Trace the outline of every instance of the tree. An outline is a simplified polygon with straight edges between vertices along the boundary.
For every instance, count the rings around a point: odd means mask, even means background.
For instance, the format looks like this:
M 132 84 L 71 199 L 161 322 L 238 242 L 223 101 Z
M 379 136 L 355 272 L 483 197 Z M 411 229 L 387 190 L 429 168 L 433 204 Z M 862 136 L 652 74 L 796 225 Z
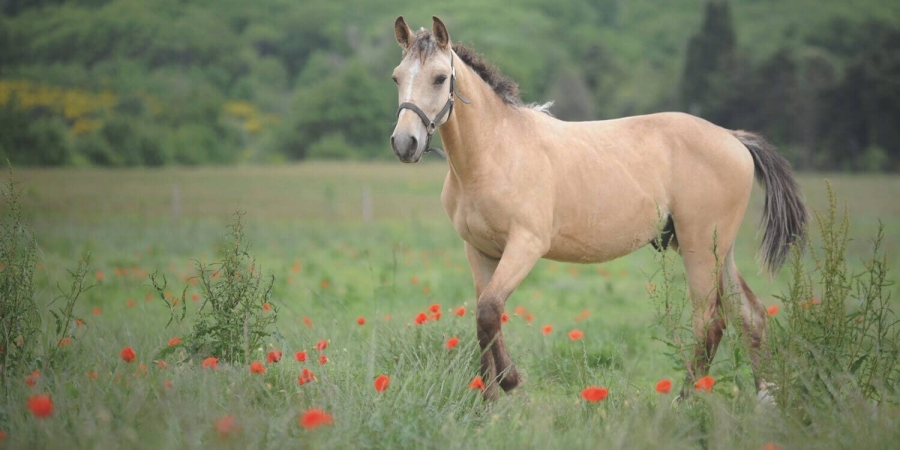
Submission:
M 723 106 L 723 98 L 727 97 L 731 88 L 731 79 L 736 60 L 736 37 L 732 22 L 728 1 L 711 0 L 707 3 L 703 23 L 699 32 L 690 39 L 687 50 L 684 70 L 680 88 L 682 107 L 688 112 L 715 121 L 715 117 Z

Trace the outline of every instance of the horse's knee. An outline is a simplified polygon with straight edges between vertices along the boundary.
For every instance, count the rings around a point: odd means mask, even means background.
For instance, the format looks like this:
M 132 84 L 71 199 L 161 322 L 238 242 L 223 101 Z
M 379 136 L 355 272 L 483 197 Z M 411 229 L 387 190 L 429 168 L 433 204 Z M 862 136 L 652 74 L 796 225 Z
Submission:
M 487 302 L 479 302 L 477 307 L 476 320 L 479 341 L 482 347 L 486 347 L 497 335 L 500 329 L 502 313 L 502 307 L 496 302 L 485 301 Z

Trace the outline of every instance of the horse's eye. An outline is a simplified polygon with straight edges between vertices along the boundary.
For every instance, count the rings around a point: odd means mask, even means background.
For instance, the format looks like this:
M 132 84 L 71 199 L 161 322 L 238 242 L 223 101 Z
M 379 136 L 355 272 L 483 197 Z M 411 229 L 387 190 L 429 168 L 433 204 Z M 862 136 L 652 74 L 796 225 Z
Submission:
M 434 84 L 437 85 L 441 85 L 446 81 L 447 77 L 446 75 L 437 75 L 439 76 L 435 77 Z

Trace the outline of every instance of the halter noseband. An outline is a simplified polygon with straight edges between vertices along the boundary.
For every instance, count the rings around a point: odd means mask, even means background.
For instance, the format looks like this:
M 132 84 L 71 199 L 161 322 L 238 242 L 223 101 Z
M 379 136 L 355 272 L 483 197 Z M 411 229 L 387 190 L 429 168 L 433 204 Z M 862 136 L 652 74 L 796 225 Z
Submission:
M 429 119 L 427 115 L 417 106 L 410 102 L 405 102 L 400 104 L 397 112 L 398 118 L 403 109 L 408 109 L 416 113 L 420 118 L 425 126 L 427 134 L 427 139 L 425 145 L 425 151 L 422 153 L 435 152 L 446 160 L 446 155 L 443 150 L 435 147 L 430 147 L 430 142 L 437 127 L 443 119 L 445 115 L 449 118 L 449 116 L 452 112 L 454 104 L 454 93 L 465 105 L 471 102 L 461 94 L 456 87 L 455 80 L 455 76 L 454 57 L 451 51 L 451 70 L 449 98 L 441 110 L 433 120 Z

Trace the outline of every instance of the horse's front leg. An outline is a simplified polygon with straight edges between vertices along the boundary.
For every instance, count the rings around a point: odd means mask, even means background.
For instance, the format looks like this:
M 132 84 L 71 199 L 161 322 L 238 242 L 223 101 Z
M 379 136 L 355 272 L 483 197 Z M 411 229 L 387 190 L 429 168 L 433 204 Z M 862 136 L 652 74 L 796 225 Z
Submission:
M 546 250 L 538 239 L 524 236 L 517 239 L 510 239 L 499 261 L 488 258 L 467 244 L 467 253 L 475 282 L 477 295 L 477 332 L 482 354 L 482 374 L 487 385 L 483 398 L 493 400 L 499 396 L 498 385 L 507 391 L 516 387 L 520 381 L 518 374 L 509 357 L 501 330 L 502 316 L 507 299 L 530 271 Z M 479 289 L 479 281 L 486 283 L 483 289 Z

